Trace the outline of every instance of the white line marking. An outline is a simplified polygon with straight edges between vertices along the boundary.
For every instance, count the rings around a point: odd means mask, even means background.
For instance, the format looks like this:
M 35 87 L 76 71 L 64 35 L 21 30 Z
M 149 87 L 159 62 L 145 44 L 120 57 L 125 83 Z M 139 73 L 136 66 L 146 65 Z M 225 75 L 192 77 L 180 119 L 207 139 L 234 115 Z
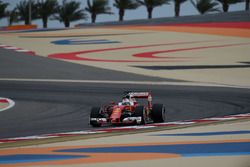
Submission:
M 194 122 L 188 122 L 182 121 L 184 122 L 180 121 L 176 121 L 178 122 L 172 122 L 160 123 L 160 125 L 172 125 L 170 124 L 179 125 L 187 125 L 196 123 Z M 154 124 L 153 123 L 153 125 L 154 125 Z
M 32 51 L 26 50 L 22 50 L 24 49 L 20 50 L 15 50 L 18 52 L 30 52 Z
M 233 120 L 238 118 L 230 117 L 221 118 L 217 117 L 219 118 L 206 118 L 201 120 L 217 121 L 229 120 Z
M 15 47 L 9 46 L 11 47 L 4 47 L 5 49 L 16 50 L 21 48 Z
M 220 87 L 239 88 L 250 89 L 250 87 L 246 86 L 227 85 L 217 84 L 206 83 L 188 82 L 176 82 L 158 81 L 121 81 L 113 80 L 115 81 L 109 80 L 74 80 L 56 79 L 39 79 L 21 78 L 23 79 L 17 78 L 0 78 L 0 81 L 8 81 L 27 82 L 48 82 L 67 83 L 87 83 L 106 84 L 127 84 L 146 85 L 168 85 L 187 86 L 201 86 Z
M 42 139 L 53 138 L 57 136 L 44 136 L 40 135 L 42 136 L 36 135 L 34 136 L 20 137 L 14 138 L 10 138 L 6 140 L 27 140 L 38 139 Z
M 4 98 L 0 97 L 0 100 L 7 100 L 8 104 L 9 104 L 6 108 L 0 109 L 0 112 L 7 110 L 13 107 L 14 107 L 15 103 L 13 100 L 6 98 Z
M 78 135 L 91 134 L 102 133 L 104 132 L 99 131 L 101 132 L 97 131 L 99 132 L 91 131 L 78 131 L 74 132 L 68 132 L 62 133 L 52 134 L 56 136 L 56 135 L 60 136 L 61 135 Z M 48 136 L 50 136 L 49 134 Z
M 250 113 L 245 113 L 247 114 L 243 114 L 233 115 L 236 117 L 246 117 L 250 116 Z
M 142 126 L 131 126 L 117 127 L 111 128 L 113 127 L 109 128 L 101 129 L 103 131 L 115 130 L 119 130 L 134 129 L 144 129 L 156 127 L 157 126 L 149 125 L 144 125 Z

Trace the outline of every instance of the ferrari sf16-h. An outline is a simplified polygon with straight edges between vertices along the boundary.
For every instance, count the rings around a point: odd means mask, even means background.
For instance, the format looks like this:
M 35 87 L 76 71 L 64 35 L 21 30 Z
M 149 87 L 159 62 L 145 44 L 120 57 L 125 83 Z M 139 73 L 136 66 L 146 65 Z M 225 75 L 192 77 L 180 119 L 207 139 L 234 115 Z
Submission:
M 116 102 L 111 102 L 110 104 L 100 107 L 94 107 L 91 109 L 90 118 L 90 124 L 94 127 L 99 127 L 106 124 L 113 125 L 141 125 L 151 123 L 160 123 L 165 121 L 165 108 L 163 104 L 152 104 L 152 96 L 150 92 L 125 92 L 121 102 L 115 103 Z M 143 101 L 142 100 L 146 101 L 146 104 L 140 104 L 139 101 Z

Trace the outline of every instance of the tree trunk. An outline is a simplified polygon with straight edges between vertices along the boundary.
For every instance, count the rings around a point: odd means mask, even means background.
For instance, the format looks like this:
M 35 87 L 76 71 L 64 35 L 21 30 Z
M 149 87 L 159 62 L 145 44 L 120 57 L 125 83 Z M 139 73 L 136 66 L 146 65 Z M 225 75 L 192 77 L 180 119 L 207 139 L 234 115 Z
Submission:
M 180 0 L 175 0 L 175 17 L 179 17 L 180 9 Z
M 124 16 L 125 12 L 125 10 L 124 9 L 120 9 L 119 12 L 119 21 L 123 21 Z
M 65 20 L 64 23 L 64 24 L 66 28 L 70 27 L 70 21 L 69 20 Z
M 32 23 L 29 22 L 29 18 L 26 18 L 25 21 L 25 25 L 30 25 Z
M 92 22 L 93 23 L 97 22 L 96 21 L 96 14 L 94 13 L 93 12 L 91 16 Z
M 47 28 L 48 17 L 47 19 L 47 17 L 43 17 L 42 21 L 43 19 L 43 28 Z
M 147 9 L 148 13 L 148 19 L 152 19 L 152 17 L 153 7 L 152 9 L 151 7 Z
M 223 10 L 224 12 L 228 12 L 229 7 L 228 0 L 223 0 Z
M 245 10 L 248 11 L 249 11 L 250 1 L 250 0 L 246 0 L 245 5 Z
M 8 19 L 9 23 L 9 26 L 12 26 L 13 22 L 12 18 L 11 17 L 10 15 L 9 17 L 9 21 Z

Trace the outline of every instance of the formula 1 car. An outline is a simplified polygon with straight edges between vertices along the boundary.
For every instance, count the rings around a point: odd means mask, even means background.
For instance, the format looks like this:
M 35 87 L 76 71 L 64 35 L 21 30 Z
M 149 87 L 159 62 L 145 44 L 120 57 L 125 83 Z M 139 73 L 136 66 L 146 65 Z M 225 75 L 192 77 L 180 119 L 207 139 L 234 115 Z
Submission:
M 152 96 L 150 92 L 125 92 L 122 101 L 118 103 L 112 102 L 109 104 L 105 106 L 99 107 L 94 107 L 91 109 L 90 118 L 90 124 L 94 127 L 99 127 L 106 124 L 117 125 L 141 125 L 151 123 L 160 123 L 165 121 L 165 107 L 161 104 L 152 104 Z M 140 99 L 146 99 L 146 104 L 139 104 L 138 100 L 143 101 Z

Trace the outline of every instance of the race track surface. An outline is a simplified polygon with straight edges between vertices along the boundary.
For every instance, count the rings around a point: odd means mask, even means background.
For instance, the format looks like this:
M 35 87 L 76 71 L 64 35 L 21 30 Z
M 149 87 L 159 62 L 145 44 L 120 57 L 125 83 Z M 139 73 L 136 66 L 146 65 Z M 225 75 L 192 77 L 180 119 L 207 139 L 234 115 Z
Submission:
M 10 98 L 16 102 L 15 107 L 0 113 L 0 138 L 16 137 L 51 133 L 93 129 L 88 124 L 88 118 L 91 106 L 98 106 L 114 100 L 119 101 L 124 90 L 152 91 L 154 103 L 163 103 L 167 109 L 167 121 L 175 121 L 195 119 L 235 114 L 250 112 L 250 89 L 245 89 L 210 87 L 172 86 L 164 85 L 155 86 L 147 84 L 146 85 L 126 84 L 103 84 L 100 80 L 100 83 L 73 83 L 67 80 L 91 80 L 96 79 L 105 81 L 116 80 L 124 81 L 124 79 L 131 81 L 179 81 L 144 76 L 106 70 L 54 60 L 3 50 L 1 48 L 0 66 L 4 68 L 0 72 L 1 78 L 18 78 L 41 79 L 64 79 L 64 82 L 15 81 L 3 80 L 0 81 L 0 97 L 5 97 Z M 109 75 L 102 75 L 104 73 Z
M 250 46 L 249 36 L 250 38 L 249 22 L 218 23 L 171 25 L 118 26 L 68 29 L 58 31 L 4 32 L 0 32 L 0 96 L 14 100 L 15 106 L 11 109 L 0 112 L 0 138 L 15 137 L 90 129 L 88 122 L 89 111 L 92 106 L 98 106 L 114 100 L 119 101 L 123 92 L 129 90 L 152 91 L 154 102 L 166 104 L 167 110 L 167 121 L 178 121 L 250 112 L 250 90 L 240 88 L 249 88 L 250 80 L 249 61 Z M 9 50 L 29 50 L 32 55 Z M 191 83 L 198 83 L 204 86 L 183 86 Z M 221 87 L 203 87 L 211 84 Z

